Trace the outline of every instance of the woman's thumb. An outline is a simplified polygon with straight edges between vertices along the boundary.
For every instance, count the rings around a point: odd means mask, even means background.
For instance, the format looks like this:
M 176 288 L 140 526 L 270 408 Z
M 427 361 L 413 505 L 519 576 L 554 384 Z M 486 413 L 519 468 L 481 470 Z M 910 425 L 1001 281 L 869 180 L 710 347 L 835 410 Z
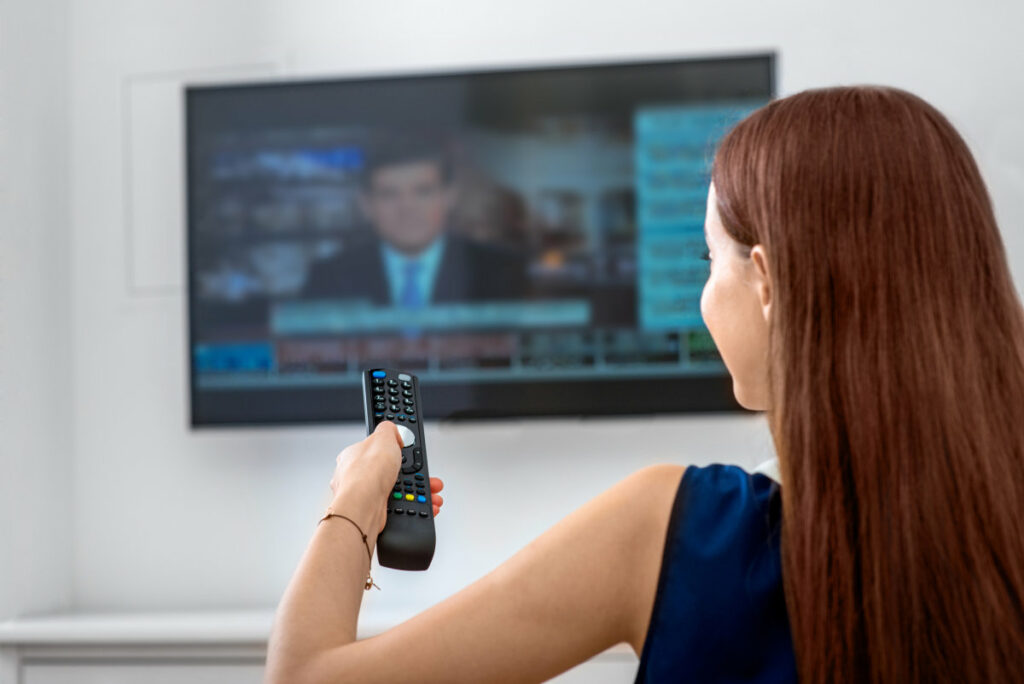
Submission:
M 401 446 L 401 442 L 397 427 L 392 421 L 381 421 L 376 427 L 373 434 L 375 438 L 389 438 L 399 443 L 400 448 Z

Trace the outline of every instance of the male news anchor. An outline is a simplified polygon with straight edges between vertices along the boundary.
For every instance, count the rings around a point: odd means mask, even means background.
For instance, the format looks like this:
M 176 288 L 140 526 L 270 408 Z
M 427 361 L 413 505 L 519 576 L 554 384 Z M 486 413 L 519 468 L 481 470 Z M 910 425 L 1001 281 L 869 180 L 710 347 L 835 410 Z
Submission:
M 526 298 L 528 285 L 525 254 L 456 235 L 450 228 L 450 217 L 455 198 L 450 161 L 442 147 L 426 139 L 398 135 L 371 149 L 359 201 L 361 210 L 374 229 L 372 237 L 345 245 L 339 255 L 314 264 L 303 293 L 308 298 L 361 299 L 377 304 L 414 308 L 442 302 L 464 302 Z

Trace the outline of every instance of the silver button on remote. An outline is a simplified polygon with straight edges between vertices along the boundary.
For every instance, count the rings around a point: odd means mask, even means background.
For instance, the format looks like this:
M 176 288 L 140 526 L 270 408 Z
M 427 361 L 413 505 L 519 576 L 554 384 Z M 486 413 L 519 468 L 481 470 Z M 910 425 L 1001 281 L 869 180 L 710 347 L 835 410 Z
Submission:
M 415 434 L 410 429 L 403 425 L 397 425 L 398 431 L 403 447 L 407 447 L 412 446 L 415 442 Z

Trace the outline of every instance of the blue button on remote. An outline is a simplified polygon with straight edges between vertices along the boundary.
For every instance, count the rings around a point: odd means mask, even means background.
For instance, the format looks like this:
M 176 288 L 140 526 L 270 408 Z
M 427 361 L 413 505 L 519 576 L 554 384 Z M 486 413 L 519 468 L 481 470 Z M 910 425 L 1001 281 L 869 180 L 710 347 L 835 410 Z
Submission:
M 376 370 L 372 372 L 372 376 L 376 378 L 382 378 L 386 377 L 386 372 L 381 370 Z

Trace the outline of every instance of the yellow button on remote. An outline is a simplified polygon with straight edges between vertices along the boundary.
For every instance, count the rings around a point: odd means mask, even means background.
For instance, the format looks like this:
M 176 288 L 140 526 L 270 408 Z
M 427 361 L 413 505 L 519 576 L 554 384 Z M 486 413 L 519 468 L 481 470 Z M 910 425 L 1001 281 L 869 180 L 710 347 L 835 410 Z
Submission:
M 406 500 L 411 501 L 415 500 L 414 499 L 414 495 L 412 494 L 406 494 L 405 496 Z

